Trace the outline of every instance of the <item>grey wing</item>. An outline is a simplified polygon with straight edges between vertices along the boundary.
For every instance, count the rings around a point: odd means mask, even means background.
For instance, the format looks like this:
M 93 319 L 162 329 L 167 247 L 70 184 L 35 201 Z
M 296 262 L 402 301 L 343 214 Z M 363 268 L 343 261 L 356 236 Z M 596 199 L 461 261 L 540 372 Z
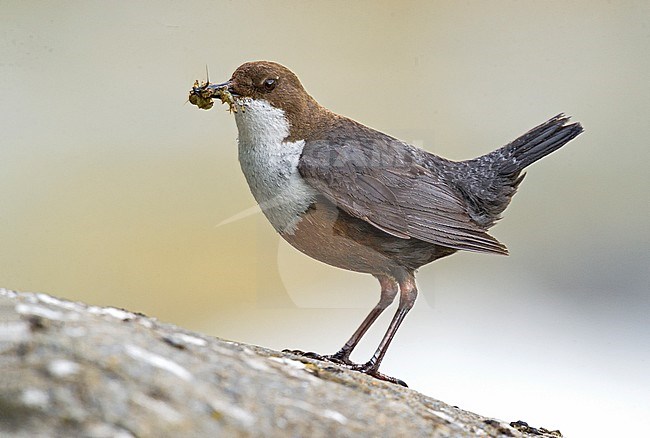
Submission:
M 403 239 L 415 238 L 431 243 L 456 249 L 503 254 L 507 254 L 507 249 L 472 220 L 459 193 L 449 186 L 448 182 L 426 166 L 418 156 L 425 153 L 385 135 L 381 145 L 382 154 L 377 153 L 378 148 L 357 144 L 353 146 L 329 141 L 311 141 L 306 143 L 298 165 L 299 172 L 306 182 L 347 213 L 371 224 L 382 231 Z

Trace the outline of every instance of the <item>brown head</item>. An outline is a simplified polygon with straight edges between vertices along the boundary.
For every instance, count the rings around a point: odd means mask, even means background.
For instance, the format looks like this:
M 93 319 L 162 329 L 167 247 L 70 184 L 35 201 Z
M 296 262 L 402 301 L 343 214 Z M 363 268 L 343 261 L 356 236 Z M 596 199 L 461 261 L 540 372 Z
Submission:
M 264 100 L 273 106 L 284 111 L 291 127 L 291 139 L 304 139 L 306 135 L 305 129 L 312 130 L 322 123 L 323 119 L 332 115 L 329 111 L 319 105 L 305 90 L 297 76 L 287 68 L 277 63 L 268 61 L 256 61 L 245 63 L 236 69 L 228 83 L 230 92 L 236 97 L 249 98 L 256 100 Z

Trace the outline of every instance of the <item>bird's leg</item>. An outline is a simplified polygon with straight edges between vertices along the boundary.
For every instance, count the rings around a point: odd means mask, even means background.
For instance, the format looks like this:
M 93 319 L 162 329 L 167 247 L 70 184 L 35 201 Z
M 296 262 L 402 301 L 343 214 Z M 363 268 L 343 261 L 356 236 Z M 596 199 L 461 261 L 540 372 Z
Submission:
M 352 352 L 363 336 L 384 310 L 393 302 L 398 290 L 398 284 L 395 279 L 384 275 L 375 275 L 379 281 L 381 286 L 381 293 L 380 300 L 367 316 L 351 337 L 337 353 L 325 357 L 331 361 L 348 365 L 355 365 L 350 361 L 349 357 Z
M 387 376 L 378 372 L 380 364 L 396 332 L 406 315 L 413 306 L 417 296 L 417 289 L 413 272 L 407 272 L 399 282 L 400 292 L 400 299 L 398 308 L 393 318 L 387 331 L 374 354 L 370 360 L 364 364 L 353 367 L 354 369 L 379 379 L 398 384 L 404 386 L 408 386 L 402 380 Z
M 284 352 L 288 352 L 299 355 L 316 359 L 328 361 L 347 366 L 354 367 L 361 366 L 350 361 L 349 357 L 355 347 L 363 336 L 380 315 L 393 301 L 398 291 L 398 284 L 396 280 L 386 275 L 375 275 L 379 281 L 381 286 L 381 294 L 379 302 L 370 312 L 351 337 L 339 351 L 332 355 L 321 355 L 311 352 L 304 352 L 297 350 L 284 350 Z

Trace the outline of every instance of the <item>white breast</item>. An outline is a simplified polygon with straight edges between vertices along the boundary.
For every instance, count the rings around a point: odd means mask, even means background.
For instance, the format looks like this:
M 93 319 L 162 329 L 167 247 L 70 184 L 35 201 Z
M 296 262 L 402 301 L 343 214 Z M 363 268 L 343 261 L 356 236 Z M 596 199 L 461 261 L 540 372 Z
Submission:
M 253 195 L 268 219 L 278 232 L 292 234 L 300 219 L 300 215 L 314 202 L 316 191 L 305 183 L 297 169 L 298 162 L 304 146 L 304 141 L 290 142 L 284 141 L 289 134 L 289 125 L 283 110 L 271 106 L 268 102 L 261 100 L 242 99 L 240 103 L 241 107 L 235 115 L 239 136 L 238 141 L 240 165 Z

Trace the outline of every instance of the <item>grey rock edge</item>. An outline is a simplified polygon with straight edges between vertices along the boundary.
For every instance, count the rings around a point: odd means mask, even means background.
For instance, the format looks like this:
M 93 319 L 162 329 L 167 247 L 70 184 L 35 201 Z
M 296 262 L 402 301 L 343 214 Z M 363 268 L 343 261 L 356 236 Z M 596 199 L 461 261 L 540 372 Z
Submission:
M 507 423 L 470 413 L 410 390 L 323 362 L 198 334 L 142 315 L 111 307 L 98 307 L 63 300 L 44 294 L 20 293 L 0 288 L 0 436 L 177 437 L 221 436 L 234 437 L 285 436 L 306 437 L 390 436 L 455 437 L 489 436 L 493 437 L 562 436 L 542 429 L 513 428 Z

